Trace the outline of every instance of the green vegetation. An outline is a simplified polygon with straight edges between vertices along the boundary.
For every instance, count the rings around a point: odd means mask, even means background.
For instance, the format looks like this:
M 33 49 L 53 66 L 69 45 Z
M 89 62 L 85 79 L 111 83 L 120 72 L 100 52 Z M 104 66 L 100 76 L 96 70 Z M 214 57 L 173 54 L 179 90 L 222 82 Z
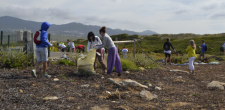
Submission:
M 121 63 L 123 71 L 132 70 L 138 70 L 138 68 L 135 63 L 127 59 L 121 59 Z
M 62 59 L 57 61 L 58 64 L 62 64 L 68 66 L 76 66 L 76 63 L 73 62 L 66 59 Z
M 0 53 L 1 58 L 0 56 L 0 64 L 3 66 L 14 68 L 22 68 L 30 66 L 32 66 L 32 58 L 33 54 L 25 54 L 25 52 L 19 51 L 10 51 L 8 50 L 4 51 L 2 47 Z

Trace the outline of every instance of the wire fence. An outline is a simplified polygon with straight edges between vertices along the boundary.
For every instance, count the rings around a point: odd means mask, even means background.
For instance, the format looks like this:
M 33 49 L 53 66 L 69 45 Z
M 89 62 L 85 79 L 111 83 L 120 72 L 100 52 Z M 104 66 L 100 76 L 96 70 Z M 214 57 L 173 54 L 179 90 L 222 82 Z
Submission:
M 1 43 L 0 46 L 4 48 L 4 49 L 7 48 L 11 48 L 21 46 L 23 46 L 23 42 L 19 41 L 18 42 L 17 36 L 17 32 L 16 31 L 10 32 L 1 31 L 0 40 Z

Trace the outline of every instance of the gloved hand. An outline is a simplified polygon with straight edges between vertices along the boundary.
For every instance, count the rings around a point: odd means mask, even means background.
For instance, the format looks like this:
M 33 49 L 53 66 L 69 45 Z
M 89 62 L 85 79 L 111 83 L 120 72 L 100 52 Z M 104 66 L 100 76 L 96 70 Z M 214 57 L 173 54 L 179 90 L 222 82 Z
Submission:
M 50 44 L 50 47 L 54 46 L 52 45 L 54 44 Z

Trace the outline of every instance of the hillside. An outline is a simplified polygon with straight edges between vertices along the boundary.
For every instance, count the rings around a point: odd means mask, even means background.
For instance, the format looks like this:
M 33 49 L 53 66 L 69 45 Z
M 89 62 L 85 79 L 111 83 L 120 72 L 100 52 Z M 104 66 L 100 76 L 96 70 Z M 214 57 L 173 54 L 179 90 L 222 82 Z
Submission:
M 72 23 L 59 25 L 52 24 L 49 30 L 50 33 L 54 35 L 68 36 L 85 37 L 86 37 L 87 33 L 91 31 L 92 31 L 97 34 L 99 33 L 100 26 L 86 25 L 79 23 L 75 23 L 76 22 Z M 33 32 L 39 30 L 41 25 L 41 22 L 28 21 L 12 17 L 6 16 L 2 17 L 0 17 L 0 29 L 3 30 L 9 30 L 20 29 L 24 29 L 25 27 Z M 126 30 L 116 29 L 107 28 L 107 33 L 110 35 L 114 35 L 121 34 L 125 33 L 131 35 L 135 34 L 142 35 L 149 35 L 156 34 L 158 33 L 148 30 L 147 30 L 143 32 L 138 32 L 130 31 Z M 50 20 L 49 22 L 51 23 Z
M 167 36 L 171 38 L 171 42 L 178 53 L 186 54 L 186 49 L 189 44 L 189 42 L 191 39 L 195 40 L 197 48 L 199 45 L 200 47 L 201 43 L 201 40 L 205 40 L 206 44 L 208 47 L 207 55 L 208 54 L 214 55 L 219 53 L 220 48 L 225 41 L 225 34 L 200 35 L 190 34 L 184 34 L 168 35 L 170 34 L 164 35 L 166 34 L 158 35 L 145 36 L 131 35 L 125 34 L 121 34 L 119 35 L 115 35 L 111 36 L 114 41 L 117 36 L 118 40 L 130 40 L 135 38 L 136 39 L 143 39 L 137 43 L 139 43 L 139 44 L 143 49 L 145 51 L 148 53 L 163 53 L 163 45 L 166 40 Z M 129 43 L 125 44 L 120 44 L 119 43 L 118 48 L 121 49 L 126 47 L 131 49 L 130 50 L 131 52 L 133 48 L 133 44 L 132 43 Z M 87 43 L 87 41 L 83 40 L 78 40 L 74 42 L 76 43 L 74 44 L 81 44 L 86 45 Z M 142 52 L 140 48 L 136 45 L 136 52 Z M 200 53 L 200 49 L 198 47 L 196 51 L 197 55 L 198 54 Z

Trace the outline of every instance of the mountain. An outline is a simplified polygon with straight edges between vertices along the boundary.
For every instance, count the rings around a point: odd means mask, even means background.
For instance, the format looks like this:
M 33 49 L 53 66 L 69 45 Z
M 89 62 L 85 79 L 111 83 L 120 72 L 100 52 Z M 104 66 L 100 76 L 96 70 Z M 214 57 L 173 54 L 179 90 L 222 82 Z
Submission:
M 86 37 L 87 33 L 91 31 L 92 31 L 97 34 L 99 33 L 100 26 L 86 25 L 79 23 L 75 23 L 76 22 L 72 23 L 59 25 L 52 24 L 48 31 L 50 33 L 54 35 L 71 36 L 82 37 Z M 4 17 L 0 17 L 0 29 L 3 30 L 11 30 L 20 29 L 24 29 L 25 27 L 33 32 L 39 30 L 42 23 L 41 22 L 37 22 L 24 20 L 17 18 L 6 16 L 2 16 Z M 157 34 L 156 32 L 149 30 L 141 32 L 136 32 L 127 30 L 115 29 L 107 28 L 107 33 L 110 35 L 114 35 L 121 34 L 125 33 L 131 35 L 135 34 L 142 35 L 148 35 Z

